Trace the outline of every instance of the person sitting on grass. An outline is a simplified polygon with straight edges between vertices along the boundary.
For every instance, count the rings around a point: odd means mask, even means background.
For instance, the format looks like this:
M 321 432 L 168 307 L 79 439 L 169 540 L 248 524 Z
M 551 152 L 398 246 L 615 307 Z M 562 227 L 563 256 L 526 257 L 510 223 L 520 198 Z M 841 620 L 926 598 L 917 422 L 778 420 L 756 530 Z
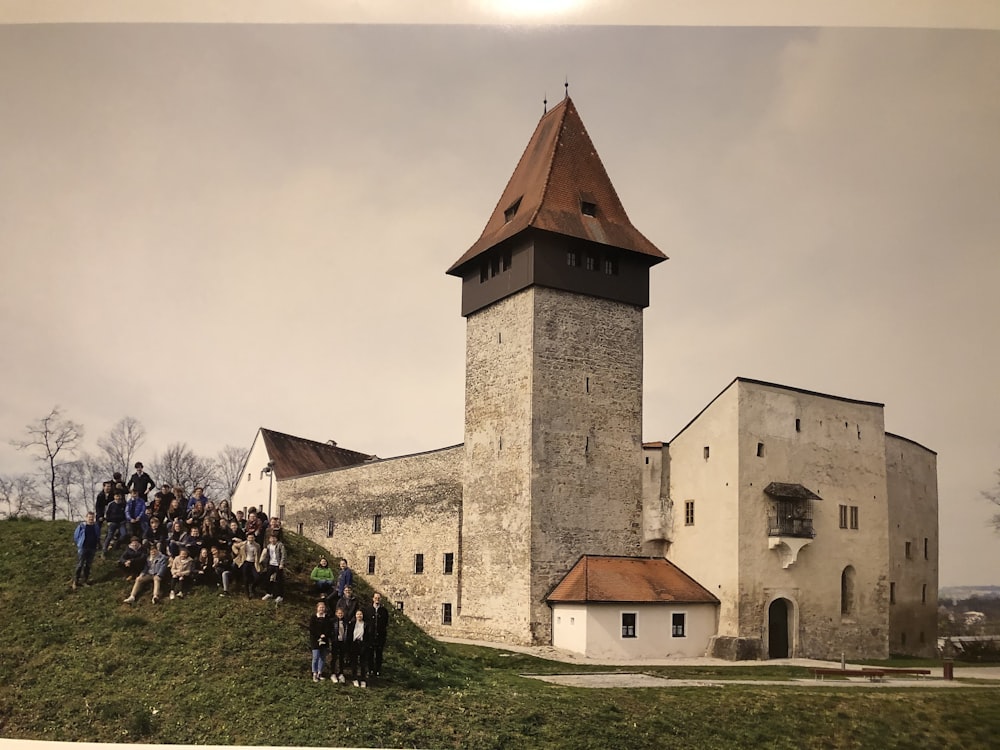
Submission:
M 222 588 L 220 596 L 229 596 L 233 572 L 233 562 L 228 550 L 224 547 L 217 545 L 213 545 L 211 549 L 212 569 L 214 578 L 217 583 L 217 587 L 220 583 Z
M 181 547 L 178 555 L 174 557 L 170 565 L 170 570 L 172 577 L 172 584 L 170 596 L 171 601 L 175 598 L 183 598 L 185 591 L 189 591 L 194 571 L 194 565 L 195 561 L 191 558 L 187 548 Z
M 157 604 L 160 600 L 160 593 L 161 585 L 167 578 L 169 574 L 168 566 L 169 562 L 167 556 L 155 545 L 150 547 L 150 553 L 141 574 L 137 576 L 129 595 L 123 602 L 130 604 L 134 603 L 142 588 L 146 582 L 152 581 L 152 604 Z
M 100 544 L 100 528 L 97 524 L 95 513 L 87 512 L 85 520 L 78 525 L 74 533 L 74 538 L 78 551 L 78 558 L 72 585 L 74 591 L 81 583 L 91 585 L 90 576 L 92 564 Z
M 144 549 L 138 536 L 132 536 L 127 547 L 119 558 L 119 566 L 126 576 L 126 580 L 130 581 L 140 574 L 145 566 L 148 553 L 146 549 Z
M 202 586 L 212 586 L 215 582 L 215 580 L 210 552 L 208 548 L 204 547 L 200 549 L 198 556 L 195 560 L 193 580 L 195 584 Z
M 327 594 L 331 592 L 335 584 L 333 571 L 330 567 L 326 557 L 321 557 L 317 566 L 313 568 L 309 578 L 312 580 L 321 599 L 325 599 Z

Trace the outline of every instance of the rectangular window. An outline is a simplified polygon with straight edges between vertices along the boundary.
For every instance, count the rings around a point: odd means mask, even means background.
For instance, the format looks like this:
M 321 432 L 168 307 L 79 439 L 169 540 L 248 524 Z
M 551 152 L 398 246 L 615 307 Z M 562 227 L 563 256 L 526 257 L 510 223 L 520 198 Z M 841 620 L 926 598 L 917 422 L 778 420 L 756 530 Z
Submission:
M 923 555 L 925 560 L 929 559 L 928 554 L 928 538 L 924 538 L 923 543 Z
M 844 505 L 839 505 L 839 526 L 842 530 L 848 528 L 848 506 Z
M 850 506 L 850 528 L 855 530 L 859 529 L 859 506 Z
M 895 582 L 890 582 L 889 597 L 889 604 L 896 604 L 896 586 Z
M 613 258 L 605 258 L 603 265 L 603 270 L 606 275 L 618 275 L 618 264 L 617 259 Z
M 304 531 L 304 523 L 300 522 L 297 525 L 297 532 L 300 536 L 303 535 Z
M 512 256 L 510 251 L 505 251 L 501 257 L 502 269 L 503 271 L 507 271 L 511 268 L 512 262 Z
M 695 522 L 695 503 L 692 499 L 688 501 L 685 501 L 685 526 L 693 526 Z
M 927 583 L 923 583 L 921 591 L 921 603 L 926 605 L 927 599 Z
M 285 519 L 285 505 L 279 505 L 278 508 L 278 516 L 279 520 L 284 521 Z
M 443 562 L 443 574 L 448 575 L 453 574 L 454 570 L 454 553 L 444 553 Z
M 414 559 L 414 574 L 422 574 L 424 571 L 424 555 L 421 553 L 416 553 Z
M 382 529 L 382 518 L 381 514 L 375 514 L 373 517 L 372 533 L 377 534 L 381 533 Z
M 672 613 L 672 637 L 686 637 L 686 613 Z
M 581 213 L 590 217 L 596 216 L 596 204 L 592 202 L 585 201 L 581 201 Z
M 442 603 L 442 625 L 452 625 L 452 603 Z
M 334 533 L 334 519 L 330 518 L 332 519 L 328 519 L 327 526 L 327 531 L 326 533 L 327 537 L 332 537 Z
M 500 257 L 493 257 L 490 263 L 490 273 L 491 277 L 495 277 L 500 271 Z
M 394 602 L 396 610 L 402 613 L 404 610 L 404 603 L 402 600 L 398 600 Z
M 367 568 L 368 574 L 374 574 L 376 569 L 376 555 L 369 555 L 367 561 Z
M 577 267 L 579 264 L 579 260 L 577 252 L 573 251 L 567 251 L 566 262 L 567 260 L 567 266 L 573 267 Z
M 705 446 L 703 450 L 703 456 L 705 460 L 708 460 L 710 455 L 710 448 L 709 446 Z
M 586 270 L 591 271 L 597 271 L 597 257 L 593 255 L 588 254 L 585 259 L 585 264 Z
M 905 555 L 906 559 L 911 559 L 912 554 L 911 553 L 911 542 L 906 540 L 905 545 Z
M 801 429 L 801 421 L 798 417 L 795 420 L 795 431 L 800 433 Z
M 762 442 L 758 442 L 756 452 L 757 457 L 764 457 L 764 445 Z
M 482 262 L 480 269 L 480 283 L 484 283 L 488 280 L 489 276 L 488 264 L 486 262 Z
M 621 616 L 622 630 L 622 638 L 636 638 L 636 628 L 637 614 L 634 612 L 623 612 Z

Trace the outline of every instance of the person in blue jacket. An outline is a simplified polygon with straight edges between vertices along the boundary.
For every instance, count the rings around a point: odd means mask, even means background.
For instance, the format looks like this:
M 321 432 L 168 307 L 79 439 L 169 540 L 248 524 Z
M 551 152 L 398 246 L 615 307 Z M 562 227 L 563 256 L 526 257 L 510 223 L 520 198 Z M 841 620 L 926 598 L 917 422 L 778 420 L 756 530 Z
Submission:
M 86 520 L 78 525 L 74 533 L 74 538 L 78 551 L 78 560 L 73 580 L 72 587 L 75 590 L 81 582 L 91 586 L 90 576 L 92 564 L 100 545 L 100 529 L 96 522 L 95 514 L 89 511 L 86 515 Z

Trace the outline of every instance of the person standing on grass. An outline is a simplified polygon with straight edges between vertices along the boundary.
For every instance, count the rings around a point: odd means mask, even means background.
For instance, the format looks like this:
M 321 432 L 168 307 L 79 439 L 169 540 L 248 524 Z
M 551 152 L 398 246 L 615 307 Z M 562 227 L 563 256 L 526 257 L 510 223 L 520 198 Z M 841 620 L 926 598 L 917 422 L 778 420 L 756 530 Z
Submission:
M 384 649 L 386 644 L 389 621 L 389 610 L 382 604 L 381 593 L 373 593 L 372 615 L 371 619 L 374 631 L 374 639 L 372 645 L 372 659 L 369 673 L 375 676 L 381 676 Z
M 349 639 L 350 659 L 354 687 L 367 687 L 367 668 L 370 658 L 373 631 L 370 624 L 366 622 L 363 610 L 358 609 L 348 635 Z
M 248 598 L 253 598 L 256 594 L 256 586 L 258 579 L 257 562 L 261 554 L 261 549 L 252 535 L 247 535 L 245 539 L 234 539 L 232 545 L 234 564 L 240 573 Z
M 261 598 L 265 600 L 274 599 L 276 604 L 280 604 L 283 600 L 284 588 L 284 569 L 286 558 L 286 553 L 284 544 L 280 542 L 275 534 L 271 534 L 267 546 L 263 552 L 261 558 L 262 565 L 266 564 L 264 572 L 267 583 L 267 593 Z
M 349 625 L 344 616 L 344 611 L 338 607 L 335 611 L 335 617 L 331 624 L 331 656 L 330 660 L 331 672 L 331 681 L 338 682 L 342 684 L 346 682 L 344 674 L 349 658 L 350 641 L 349 636 Z
M 135 462 L 135 472 L 130 478 L 126 486 L 127 490 L 135 489 L 142 498 L 144 502 L 147 500 L 150 489 L 155 489 L 155 483 L 152 479 L 149 474 L 144 471 L 142 462 Z
M 161 585 L 167 578 L 169 574 L 168 566 L 169 562 L 168 557 L 155 545 L 150 548 L 150 553 L 142 572 L 136 579 L 129 595 L 123 602 L 130 604 L 134 603 L 141 589 L 146 582 L 152 581 L 152 604 L 157 604 L 160 600 L 160 593 Z
M 74 591 L 81 582 L 90 586 L 90 576 L 92 564 L 100 544 L 100 529 L 96 522 L 95 512 L 88 512 L 84 521 L 79 524 L 74 533 L 74 538 L 78 551 L 78 559 L 72 584 Z
M 356 612 L 360 610 L 360 602 L 353 592 L 353 587 L 350 585 L 346 585 L 343 596 L 338 599 L 336 603 L 336 608 L 343 610 L 345 617 L 349 624 L 354 622 Z
M 310 634 L 310 646 L 312 650 L 312 677 L 314 682 L 318 682 L 324 678 L 322 674 L 330 645 L 331 633 L 331 622 L 327 614 L 326 604 L 322 602 L 317 602 L 315 614 L 310 618 L 309 628 Z
M 103 482 L 102 491 L 95 497 L 95 516 L 96 522 L 99 527 L 104 523 L 104 516 L 107 505 L 113 501 L 113 483 L 109 480 Z

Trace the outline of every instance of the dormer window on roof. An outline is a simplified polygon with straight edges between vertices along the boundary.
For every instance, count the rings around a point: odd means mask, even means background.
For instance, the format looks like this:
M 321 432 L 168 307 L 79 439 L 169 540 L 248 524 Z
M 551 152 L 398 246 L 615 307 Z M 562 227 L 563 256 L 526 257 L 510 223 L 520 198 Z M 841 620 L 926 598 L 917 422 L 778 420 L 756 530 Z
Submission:
M 581 211 L 583 215 L 590 216 L 596 216 L 597 207 L 595 203 L 587 201 L 581 201 Z
M 509 223 L 513 218 L 516 214 L 521 202 L 521 197 L 518 197 L 504 212 L 504 219 L 505 223 Z

